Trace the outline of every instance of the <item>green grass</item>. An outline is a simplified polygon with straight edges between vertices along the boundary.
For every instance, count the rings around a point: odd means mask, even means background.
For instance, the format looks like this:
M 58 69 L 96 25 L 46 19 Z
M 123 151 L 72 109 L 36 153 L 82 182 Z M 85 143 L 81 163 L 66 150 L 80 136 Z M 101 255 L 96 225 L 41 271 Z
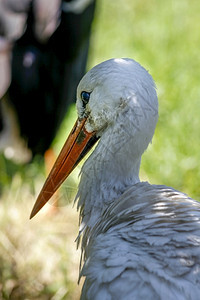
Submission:
M 61 210 L 56 213 L 50 210 L 51 206 L 47 205 L 48 211 L 42 213 L 36 218 L 30 221 L 28 216 L 36 195 L 31 189 L 29 184 L 24 182 L 20 176 L 15 175 L 10 186 L 3 194 L 1 198 L 2 203 L 0 209 L 0 225 L 1 229 L 0 234 L 0 299 L 40 299 L 44 300 L 49 299 L 77 299 L 80 291 L 77 285 L 78 270 L 79 266 L 78 262 L 80 253 L 76 249 L 74 241 L 77 230 L 77 217 L 74 209 L 66 205 Z M 34 182 L 40 185 L 38 179 Z M 34 187 L 38 190 L 39 186 Z
M 143 156 L 141 171 L 141 178 L 156 184 L 166 184 L 187 193 L 196 199 L 200 199 L 199 189 L 200 167 L 199 169 L 200 153 L 199 149 L 200 115 L 200 64 L 199 47 L 200 43 L 199 26 L 200 1 L 176 0 L 172 1 L 158 0 L 151 1 L 139 0 L 116 1 L 99 0 L 92 32 L 92 37 L 88 69 L 104 60 L 114 57 L 130 57 L 135 59 L 149 70 L 156 82 L 160 106 L 159 111 L 159 121 L 152 144 Z M 79 253 L 75 252 L 74 240 L 78 230 L 78 217 L 70 203 L 76 190 L 78 170 L 71 177 L 60 194 L 62 199 L 61 206 L 57 214 L 49 215 L 41 214 L 31 221 L 28 220 L 31 208 L 46 176 L 42 161 L 38 157 L 30 165 L 20 166 L 8 161 L 1 154 L 0 159 L 0 190 L 1 194 L 0 209 L 0 299 L 78 299 L 79 291 L 76 284 L 78 273 Z M 53 144 L 55 151 L 59 151 L 76 117 L 75 107 L 73 106 Z

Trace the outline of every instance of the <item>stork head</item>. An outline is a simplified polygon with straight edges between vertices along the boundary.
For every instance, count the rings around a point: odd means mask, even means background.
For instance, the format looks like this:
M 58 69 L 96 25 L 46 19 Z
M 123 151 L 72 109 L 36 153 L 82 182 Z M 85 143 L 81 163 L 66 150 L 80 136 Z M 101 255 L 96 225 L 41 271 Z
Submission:
M 158 109 L 157 94 L 156 96 L 155 85 L 152 78 L 146 70 L 138 63 L 131 59 L 111 59 L 96 66 L 87 73 L 80 82 L 77 89 L 77 109 L 79 118 L 87 117 L 86 128 L 89 132 L 94 131 L 101 136 L 104 129 L 112 123 L 115 123 L 118 116 L 124 114 L 123 115 L 126 120 L 126 112 L 132 111 L 133 117 L 139 113 L 143 115 L 132 121 L 135 125 L 140 127 L 144 124 L 148 126 L 152 124 L 154 129 L 157 121 Z M 148 131 L 151 139 L 153 132 Z
M 158 116 L 158 104 L 154 81 L 147 71 L 139 64 L 131 59 L 111 59 L 96 66 L 85 75 L 80 82 L 77 89 L 77 103 L 78 118 L 62 150 L 39 195 L 31 214 L 32 218 L 51 197 L 66 178 L 98 139 L 110 135 L 111 140 L 113 132 L 119 139 L 122 135 L 125 127 L 130 144 L 127 148 L 129 152 L 133 152 L 133 155 L 140 157 L 147 147 L 153 136 Z

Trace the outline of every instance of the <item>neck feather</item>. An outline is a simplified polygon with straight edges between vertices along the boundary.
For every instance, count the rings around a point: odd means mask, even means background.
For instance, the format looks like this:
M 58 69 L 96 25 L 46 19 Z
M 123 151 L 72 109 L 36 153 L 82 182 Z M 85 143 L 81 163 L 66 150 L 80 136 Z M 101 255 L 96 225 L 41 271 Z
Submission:
M 137 157 L 133 155 L 134 146 L 130 142 L 123 139 L 119 140 L 115 134 L 108 134 L 101 137 L 101 139 L 95 150 L 82 167 L 79 188 L 76 199 L 78 200 L 78 208 L 80 208 L 80 221 L 82 222 L 82 226 L 91 228 L 95 225 L 99 217 L 104 211 L 108 205 L 121 195 L 128 187 L 139 182 L 139 172 L 141 156 Z

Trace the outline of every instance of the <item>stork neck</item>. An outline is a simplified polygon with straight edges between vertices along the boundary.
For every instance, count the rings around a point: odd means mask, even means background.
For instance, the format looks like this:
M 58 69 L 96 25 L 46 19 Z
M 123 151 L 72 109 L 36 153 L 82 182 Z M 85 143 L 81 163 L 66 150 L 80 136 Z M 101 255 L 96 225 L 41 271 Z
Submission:
M 116 199 L 130 186 L 140 181 L 139 178 L 139 172 L 141 157 L 134 157 L 131 150 L 133 146 L 131 143 L 127 144 L 121 143 L 116 144 L 114 138 L 105 139 L 103 137 L 92 154 L 85 163 L 81 172 L 81 178 L 79 186 L 79 190 L 77 195 L 78 199 L 78 207 L 81 207 L 81 217 L 84 223 L 91 227 L 94 225 L 107 206 Z

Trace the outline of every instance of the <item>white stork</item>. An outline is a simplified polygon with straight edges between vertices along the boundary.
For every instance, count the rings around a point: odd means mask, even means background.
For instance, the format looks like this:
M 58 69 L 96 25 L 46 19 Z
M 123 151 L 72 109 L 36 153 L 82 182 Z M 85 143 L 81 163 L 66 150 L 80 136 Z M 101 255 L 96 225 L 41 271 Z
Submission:
M 99 143 L 82 167 L 79 189 L 76 199 L 80 210 L 81 223 L 80 234 L 82 238 L 83 264 L 80 276 L 85 276 L 81 299 L 99 300 L 158 299 L 166 300 L 183 299 L 200 300 L 200 204 L 182 193 L 169 187 L 141 182 L 139 178 L 139 173 L 141 157 L 153 136 L 158 117 L 158 104 L 154 81 L 147 71 L 138 63 L 130 59 L 111 59 L 96 66 L 86 74 L 78 85 L 77 94 L 77 101 L 78 119 L 57 160 L 38 198 L 31 215 L 32 218 L 48 200 L 98 138 Z

